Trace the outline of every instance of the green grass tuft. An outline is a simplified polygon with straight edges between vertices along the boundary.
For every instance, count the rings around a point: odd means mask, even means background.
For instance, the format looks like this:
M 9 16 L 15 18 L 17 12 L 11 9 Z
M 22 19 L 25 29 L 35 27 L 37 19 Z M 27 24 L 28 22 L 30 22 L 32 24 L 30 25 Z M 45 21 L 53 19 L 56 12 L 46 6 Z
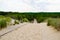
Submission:
M 60 18 L 51 18 L 48 20 L 48 24 L 46 25 L 51 26 L 53 27 L 59 31 L 60 31 Z

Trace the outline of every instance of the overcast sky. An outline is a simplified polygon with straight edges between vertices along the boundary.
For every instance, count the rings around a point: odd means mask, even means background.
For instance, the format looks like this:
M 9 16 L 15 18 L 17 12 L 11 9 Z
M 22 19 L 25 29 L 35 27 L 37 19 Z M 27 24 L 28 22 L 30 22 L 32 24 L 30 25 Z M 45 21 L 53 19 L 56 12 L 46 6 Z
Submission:
M 60 0 L 0 0 L 0 11 L 7 11 L 20 12 L 60 12 Z

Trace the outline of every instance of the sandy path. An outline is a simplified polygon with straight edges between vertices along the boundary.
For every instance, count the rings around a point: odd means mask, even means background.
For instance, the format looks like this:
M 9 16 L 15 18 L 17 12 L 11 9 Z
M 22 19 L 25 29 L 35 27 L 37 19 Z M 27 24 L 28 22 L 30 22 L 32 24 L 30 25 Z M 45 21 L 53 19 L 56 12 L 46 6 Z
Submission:
M 16 30 L 9 33 L 1 37 L 0 40 L 60 40 L 60 32 L 55 30 L 55 29 L 52 28 L 47 26 L 47 23 L 38 23 L 40 24 L 36 23 L 28 23 L 27 25 L 23 26 L 20 28 L 16 29 Z
M 47 26 L 47 23 L 40 23 L 41 34 L 42 36 L 41 35 L 42 40 L 60 40 L 60 32 L 56 31 L 54 28 L 50 27 Z
M 9 33 L 1 37 L 0 40 L 41 40 L 41 34 L 40 36 L 41 31 L 40 33 L 40 28 L 38 24 L 36 23 L 37 24 L 34 23 L 30 24 L 29 22 L 27 25 L 23 26 L 20 28 L 16 29 L 16 30 Z
M 0 31 L 0 37 L 6 34 L 12 32 L 10 31 L 14 31 L 14 30 L 23 26 L 27 24 L 25 23 L 19 23 L 21 24 L 11 25 L 13 26 L 8 26 L 8 27 L 1 30 Z

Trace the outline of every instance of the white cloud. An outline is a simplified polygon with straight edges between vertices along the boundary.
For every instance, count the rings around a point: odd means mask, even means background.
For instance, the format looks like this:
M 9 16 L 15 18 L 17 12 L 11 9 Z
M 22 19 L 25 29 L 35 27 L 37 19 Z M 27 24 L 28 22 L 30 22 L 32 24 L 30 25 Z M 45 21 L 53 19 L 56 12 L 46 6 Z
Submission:
M 59 12 L 60 10 L 60 5 L 48 5 L 47 7 L 46 5 L 45 11 L 54 12 Z
M 32 7 L 31 5 L 27 4 L 20 0 L 12 0 L 14 1 L 10 0 L 5 0 L 1 1 L 3 3 L 0 4 L 1 6 L 0 5 L 0 10 L 3 11 L 14 11 L 25 12 L 25 11 L 27 12 L 31 11 L 29 12 L 34 11 L 40 11 L 38 10 L 37 9 Z M 1 4 L 2 4 L 3 5 L 1 5 Z
M 60 0 L 49 0 L 46 2 L 50 4 L 46 5 L 45 6 L 45 10 L 42 11 L 53 12 L 60 12 Z
M 39 3 L 44 2 L 44 3 L 48 1 L 49 0 L 34 0 L 35 3 Z
M 60 3 L 60 0 L 49 0 L 46 2 L 51 3 Z
M 26 12 L 24 11 L 28 12 L 28 11 L 32 12 L 32 11 L 36 12 L 37 10 L 37 12 L 42 11 L 60 11 L 60 0 L 0 0 L 0 11 L 13 11 L 24 12 L 22 11 Z

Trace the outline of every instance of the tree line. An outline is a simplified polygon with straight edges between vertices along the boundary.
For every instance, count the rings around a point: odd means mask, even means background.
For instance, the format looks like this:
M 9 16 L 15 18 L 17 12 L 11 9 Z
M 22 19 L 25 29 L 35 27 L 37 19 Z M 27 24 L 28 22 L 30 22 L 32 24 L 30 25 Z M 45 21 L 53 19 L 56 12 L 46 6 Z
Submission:
M 36 19 L 38 23 L 39 23 L 46 19 L 50 17 L 55 18 L 60 18 L 60 12 L 35 12 L 37 13 L 31 12 L 21 12 L 23 13 L 19 12 L 0 12 L 0 15 L 2 15 L 10 17 L 14 19 L 21 20 L 25 18 L 29 20 L 30 22 L 34 20 L 35 19 Z

